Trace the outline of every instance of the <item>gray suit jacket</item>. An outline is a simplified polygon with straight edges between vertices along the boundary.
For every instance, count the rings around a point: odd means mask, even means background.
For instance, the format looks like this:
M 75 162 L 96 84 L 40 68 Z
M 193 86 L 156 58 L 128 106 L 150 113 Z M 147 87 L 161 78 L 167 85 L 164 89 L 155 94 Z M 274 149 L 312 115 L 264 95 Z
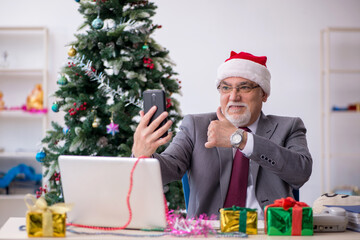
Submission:
M 169 146 L 163 153 L 154 155 L 160 162 L 163 182 L 164 184 L 181 179 L 185 172 L 188 171 L 190 191 L 188 210 L 188 217 L 198 216 L 203 213 L 219 215 L 218 210 L 223 207 L 229 184 L 232 166 L 233 156 L 232 148 L 223 148 L 219 147 L 208 149 L 204 145 L 207 140 L 207 130 L 210 122 L 217 119 L 216 113 L 209 113 L 205 114 L 189 115 L 184 117 L 179 131 Z M 250 169 L 254 179 L 255 193 L 257 200 L 262 208 L 277 199 L 292 196 L 292 188 L 298 189 L 309 179 L 312 169 L 312 159 L 307 146 L 305 126 L 300 118 L 283 117 L 270 115 L 266 116 L 261 112 L 256 134 L 254 134 L 254 149 L 250 158 L 252 162 Z

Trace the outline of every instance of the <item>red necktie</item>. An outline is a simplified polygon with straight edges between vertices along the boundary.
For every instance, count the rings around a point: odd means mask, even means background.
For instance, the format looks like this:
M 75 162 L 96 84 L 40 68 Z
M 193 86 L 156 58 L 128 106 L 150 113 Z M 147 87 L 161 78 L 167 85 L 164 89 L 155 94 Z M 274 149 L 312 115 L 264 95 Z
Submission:
M 249 163 L 249 159 L 243 155 L 243 153 L 237 148 L 234 158 L 232 168 L 231 177 L 227 194 L 224 205 L 224 208 L 232 207 L 234 205 L 241 207 L 246 207 L 246 197 L 248 181 Z M 241 128 L 244 130 L 250 132 L 249 128 Z

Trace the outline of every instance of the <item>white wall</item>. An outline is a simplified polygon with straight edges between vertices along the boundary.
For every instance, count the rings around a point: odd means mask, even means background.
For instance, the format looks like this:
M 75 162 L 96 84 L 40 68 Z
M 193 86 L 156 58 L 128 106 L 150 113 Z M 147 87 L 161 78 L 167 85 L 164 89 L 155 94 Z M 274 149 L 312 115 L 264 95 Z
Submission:
M 170 56 L 177 65 L 175 69 L 179 74 L 179 78 L 182 82 L 183 95 L 180 99 L 183 114 L 214 111 L 218 105 L 218 94 L 214 85 L 217 67 L 227 58 L 231 50 L 238 51 L 247 51 L 256 55 L 266 55 L 268 59 L 268 67 L 272 75 L 272 93 L 264 107 L 265 114 L 275 114 L 301 117 L 307 126 L 309 147 L 314 159 L 313 175 L 301 190 L 301 200 L 311 204 L 321 193 L 320 156 L 320 128 L 321 124 L 320 111 L 320 31 L 328 26 L 337 27 L 360 27 L 360 1 L 354 0 L 227 0 L 220 1 L 208 0 L 184 0 L 180 1 L 156 0 L 158 10 L 153 22 L 164 26 L 156 32 L 155 37 L 161 45 L 170 50 Z M 82 16 L 77 11 L 77 3 L 73 0 L 0 0 L 0 26 L 20 26 L 37 25 L 46 26 L 50 29 L 49 86 L 49 94 L 57 90 L 56 81 L 57 73 L 66 61 L 68 47 L 63 47 L 74 39 L 73 34 L 82 22 Z M 61 115 L 50 113 L 51 120 L 61 121 Z

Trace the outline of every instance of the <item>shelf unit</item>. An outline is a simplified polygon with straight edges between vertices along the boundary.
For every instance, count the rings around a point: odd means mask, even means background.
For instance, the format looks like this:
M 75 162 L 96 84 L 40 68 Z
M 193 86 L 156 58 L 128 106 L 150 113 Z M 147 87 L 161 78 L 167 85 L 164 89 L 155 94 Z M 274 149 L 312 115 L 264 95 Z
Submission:
M 333 191 L 334 188 L 344 186 L 355 186 L 360 187 L 360 176 L 359 172 L 360 166 L 360 111 L 332 111 L 334 106 L 347 108 L 349 104 L 360 103 L 360 28 L 330 28 L 321 31 L 321 118 L 322 122 L 321 131 L 321 188 L 323 193 Z
M 48 29 L 45 27 L 0 27 L 0 90 L 4 95 L 3 99 L 8 110 L 0 110 L 0 129 L 1 133 L 0 140 L 0 164 L 1 172 L 7 171 L 12 164 L 8 162 L 14 163 L 23 162 L 27 164 L 35 166 L 37 171 L 41 171 L 41 165 L 35 161 L 35 155 L 38 150 L 40 143 L 46 132 L 48 121 L 47 113 L 32 113 L 22 110 L 21 106 L 26 104 L 26 98 L 30 93 L 36 84 L 41 83 L 43 92 L 43 107 L 47 108 L 48 56 Z

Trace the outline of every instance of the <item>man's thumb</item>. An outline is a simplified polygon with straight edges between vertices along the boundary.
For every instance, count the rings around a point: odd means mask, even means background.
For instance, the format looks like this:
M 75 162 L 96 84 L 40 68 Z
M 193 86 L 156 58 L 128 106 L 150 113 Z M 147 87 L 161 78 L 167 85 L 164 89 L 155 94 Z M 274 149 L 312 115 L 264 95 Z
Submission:
M 206 148 L 212 148 L 213 147 L 211 143 L 210 142 L 206 142 L 205 145 Z
M 222 121 L 226 119 L 226 118 L 223 114 L 220 107 L 219 106 L 216 113 L 219 120 Z

